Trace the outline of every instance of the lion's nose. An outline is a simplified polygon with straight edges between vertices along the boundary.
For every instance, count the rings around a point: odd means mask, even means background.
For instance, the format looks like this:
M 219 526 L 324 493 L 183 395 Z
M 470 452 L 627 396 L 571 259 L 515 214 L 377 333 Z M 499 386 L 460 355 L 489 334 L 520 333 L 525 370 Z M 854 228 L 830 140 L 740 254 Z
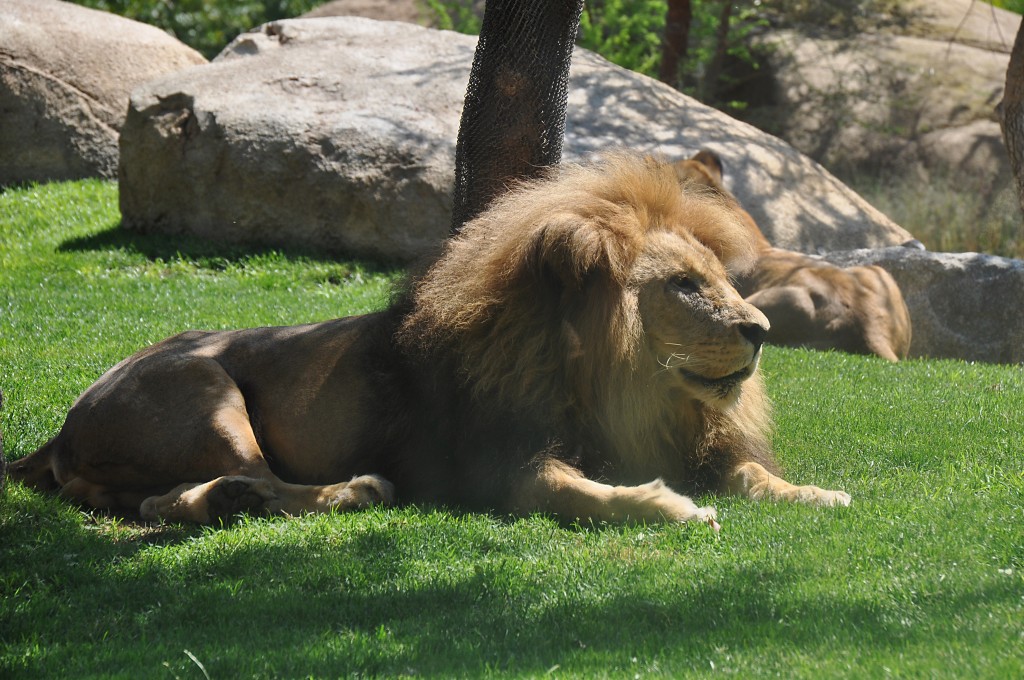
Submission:
M 739 328 L 741 335 L 745 338 L 757 349 L 764 343 L 768 329 L 760 324 L 754 323 L 742 323 Z

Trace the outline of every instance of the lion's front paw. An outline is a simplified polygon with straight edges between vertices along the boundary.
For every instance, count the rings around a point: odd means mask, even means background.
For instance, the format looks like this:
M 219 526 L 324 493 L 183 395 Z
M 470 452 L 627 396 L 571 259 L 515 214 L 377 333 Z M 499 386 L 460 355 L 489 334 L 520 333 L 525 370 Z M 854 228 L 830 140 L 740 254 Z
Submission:
M 700 521 L 708 524 L 717 534 L 721 528 L 720 524 L 716 521 L 717 517 L 717 512 L 715 508 L 710 506 L 696 508 L 696 511 L 694 521 Z
M 816 486 L 804 486 L 798 488 L 798 493 L 795 500 L 811 505 L 821 507 L 828 507 L 849 506 L 851 501 L 850 495 L 844 491 L 823 489 Z
M 846 507 L 850 505 L 851 501 L 851 496 L 847 492 L 839 490 L 824 490 L 825 498 L 822 504 L 828 506 L 841 506 Z
M 717 516 L 716 508 L 709 506 L 699 507 L 688 497 L 674 492 L 659 479 L 636 488 L 640 494 L 653 512 L 653 516 L 643 518 L 650 520 L 663 520 L 679 522 L 695 522 L 706 523 L 716 531 L 720 528 L 716 520 Z

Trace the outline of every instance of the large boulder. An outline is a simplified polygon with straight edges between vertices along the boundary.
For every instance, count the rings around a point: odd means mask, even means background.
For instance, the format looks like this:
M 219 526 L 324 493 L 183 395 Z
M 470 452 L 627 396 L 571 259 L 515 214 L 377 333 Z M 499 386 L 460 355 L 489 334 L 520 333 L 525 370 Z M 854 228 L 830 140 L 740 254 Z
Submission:
M 0 186 L 23 182 L 81 178 L 91 176 L 116 177 L 118 158 L 118 134 L 125 117 L 130 90 L 154 77 L 206 62 L 200 54 L 155 27 L 57 0 L 3 0 L 0 4 Z
M 955 358 L 987 362 L 1024 363 L 1024 319 L 1016 302 L 1024 298 L 1024 261 L 971 253 L 936 253 L 902 248 L 886 249 L 828 253 L 825 259 L 841 266 L 877 264 L 891 273 L 899 286 L 909 309 L 913 330 L 910 356 Z
M 774 131 L 801 150 L 829 167 L 872 172 L 879 167 L 910 169 L 924 176 L 933 173 L 997 177 L 1010 171 L 994 109 L 1002 95 L 1010 49 L 1022 18 L 1017 15 L 974 0 L 914 0 L 899 5 L 899 18 L 881 18 L 877 27 L 844 35 L 822 32 L 815 26 L 772 31 L 758 40 L 768 48 L 766 73 L 773 78 L 774 103 L 751 110 L 749 119 L 764 128 Z
M 210 66 L 150 82 L 134 92 L 121 140 L 120 199 L 124 226 L 134 230 L 195 234 L 217 240 L 313 248 L 402 260 L 415 257 L 444 239 L 450 218 L 455 144 L 463 94 L 474 49 L 473 39 L 405 24 L 348 17 L 284 20 L 238 37 Z
M 154 80 L 134 91 L 121 139 L 121 208 L 125 226 L 131 230 L 190 233 L 213 239 L 308 247 L 394 259 L 411 259 L 441 241 L 449 229 L 457 131 L 476 38 L 402 23 L 339 17 L 274 22 L 237 38 L 211 65 Z M 619 147 L 675 158 L 692 155 L 700 146 L 714 149 L 725 159 L 731 187 L 775 245 L 810 251 L 895 245 L 913 238 L 816 164 L 785 143 L 699 103 L 652 79 L 625 70 L 579 48 L 573 58 L 564 156 L 570 161 Z

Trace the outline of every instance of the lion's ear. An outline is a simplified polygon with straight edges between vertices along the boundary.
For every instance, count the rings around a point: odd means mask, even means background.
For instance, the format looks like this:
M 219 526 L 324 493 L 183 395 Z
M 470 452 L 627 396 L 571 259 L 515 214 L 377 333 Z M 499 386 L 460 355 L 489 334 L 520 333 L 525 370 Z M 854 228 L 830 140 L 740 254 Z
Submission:
M 554 277 L 565 287 L 579 289 L 590 276 L 603 273 L 614 281 L 623 283 L 628 273 L 628 244 L 625 235 L 577 214 L 557 215 L 537 229 L 532 236 L 527 252 L 526 259 L 535 275 Z

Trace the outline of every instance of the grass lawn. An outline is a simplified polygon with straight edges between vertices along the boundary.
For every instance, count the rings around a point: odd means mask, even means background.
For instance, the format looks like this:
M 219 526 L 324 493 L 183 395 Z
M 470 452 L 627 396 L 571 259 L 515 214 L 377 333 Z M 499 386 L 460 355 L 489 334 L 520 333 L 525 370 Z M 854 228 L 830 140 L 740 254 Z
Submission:
M 135 525 L 78 509 L 10 484 L 0 500 L 0 677 L 151 677 L 182 678 L 393 676 L 664 677 L 704 676 L 1024 678 L 1024 375 L 1020 367 L 915 360 L 893 366 L 872 358 L 768 348 L 763 366 L 776 408 L 776 446 L 791 481 L 845 489 L 854 497 L 850 508 L 823 510 L 726 498 L 714 499 L 723 528 L 717 537 L 706 526 L 560 527 L 542 516 L 515 520 L 437 508 L 407 508 L 289 519 L 242 519 L 225 528 Z M 115 185 L 81 181 L 0 192 L 0 384 L 7 398 L 2 423 L 8 458 L 24 456 L 55 433 L 75 396 L 126 354 L 179 330 L 307 322 L 374 309 L 384 304 L 393 269 L 300 254 L 227 249 L 187 240 L 127 235 L 119 230 Z

